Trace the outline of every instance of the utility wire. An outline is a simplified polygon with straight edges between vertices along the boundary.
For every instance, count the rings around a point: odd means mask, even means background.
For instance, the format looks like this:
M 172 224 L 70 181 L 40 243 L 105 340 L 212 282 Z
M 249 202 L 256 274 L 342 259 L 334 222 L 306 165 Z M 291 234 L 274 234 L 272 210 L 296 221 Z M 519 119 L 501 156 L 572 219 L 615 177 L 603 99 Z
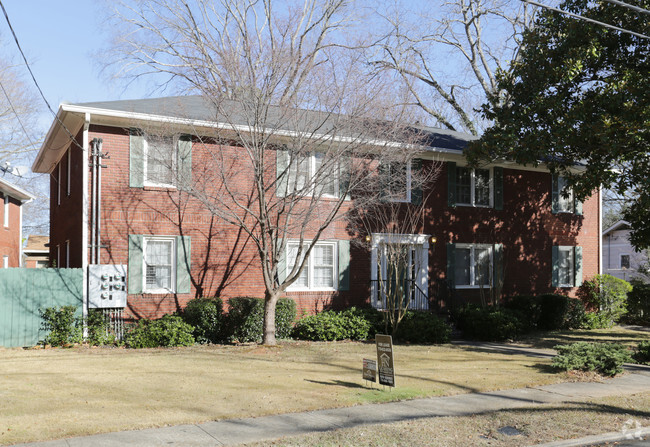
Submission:
M 41 88 L 38 83 L 23 51 L 21 47 L 16 34 L 13 28 L 4 5 L 1 0 L 0 1 L 0 6 L 2 10 L 5 17 L 7 23 L 12 33 L 15 42 L 21 55 L 30 74 L 32 79 L 49 110 L 55 118 L 58 123 L 59 123 L 69 136 L 73 143 L 80 148 L 83 148 L 76 140 L 74 136 L 61 120 L 59 119 L 57 115 L 53 110 L 46 98 Z
M 635 11 L 647 14 L 650 14 L 650 10 L 649 10 L 636 6 L 625 3 L 619 0 L 604 0 L 610 3 L 625 7 Z
M 576 14 L 568 12 L 563 10 L 539 3 L 531 0 L 521 0 L 521 1 L 557 12 L 579 19 L 602 26 L 608 28 L 632 35 L 642 38 L 650 40 L 650 36 L 638 33 L 612 25 L 592 19 Z

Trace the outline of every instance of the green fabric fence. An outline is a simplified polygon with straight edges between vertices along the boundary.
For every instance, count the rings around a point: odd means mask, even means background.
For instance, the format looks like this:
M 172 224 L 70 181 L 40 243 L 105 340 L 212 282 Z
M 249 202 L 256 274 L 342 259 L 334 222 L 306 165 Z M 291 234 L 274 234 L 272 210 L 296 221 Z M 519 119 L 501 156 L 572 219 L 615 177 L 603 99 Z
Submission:
M 46 334 L 41 329 L 41 322 L 39 309 L 56 306 L 65 306 L 72 305 L 77 306 L 79 316 L 81 316 L 83 297 L 83 269 L 37 269 L 14 268 L 10 269 L 0 269 L 0 346 L 9 347 L 35 346 Z

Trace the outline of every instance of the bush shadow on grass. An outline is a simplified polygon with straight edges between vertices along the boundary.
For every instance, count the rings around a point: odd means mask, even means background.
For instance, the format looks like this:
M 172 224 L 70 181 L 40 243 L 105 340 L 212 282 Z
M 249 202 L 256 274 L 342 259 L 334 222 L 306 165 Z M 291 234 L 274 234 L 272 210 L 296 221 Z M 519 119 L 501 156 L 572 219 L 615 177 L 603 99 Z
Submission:
M 646 339 L 647 335 L 644 330 L 635 331 L 632 333 L 610 332 L 606 332 L 602 330 L 577 330 L 575 331 L 539 332 L 528 334 L 520 339 L 519 342 L 534 348 L 550 349 L 559 344 L 567 344 L 579 342 L 614 342 L 626 344 L 635 344 Z
M 358 383 L 351 382 L 338 380 L 326 381 L 320 381 L 309 379 L 303 379 L 306 381 L 312 383 L 331 386 L 341 386 L 349 388 L 367 388 L 362 385 Z

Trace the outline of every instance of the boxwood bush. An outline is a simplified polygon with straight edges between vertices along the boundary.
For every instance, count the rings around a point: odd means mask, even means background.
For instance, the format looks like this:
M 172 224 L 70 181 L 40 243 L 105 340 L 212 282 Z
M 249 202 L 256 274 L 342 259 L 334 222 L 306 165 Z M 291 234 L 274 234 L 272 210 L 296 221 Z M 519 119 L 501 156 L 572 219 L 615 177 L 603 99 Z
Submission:
M 396 339 L 403 342 L 430 344 L 439 344 L 449 342 L 451 331 L 450 325 L 445 321 L 436 315 L 430 312 L 418 311 L 408 311 L 400 323 L 396 335 Z
M 244 343 L 253 342 L 261 343 L 263 334 L 264 300 L 259 298 L 245 297 L 236 297 L 228 299 L 228 304 L 230 308 L 225 321 L 227 339 L 234 342 Z M 290 338 L 296 316 L 296 304 L 291 298 L 280 298 L 276 305 L 276 316 L 275 321 L 277 338 Z
M 634 355 L 634 359 L 637 363 L 642 364 L 650 365 L 650 340 L 644 341 L 639 343 L 637 347 L 636 351 Z
M 305 316 L 297 322 L 294 328 L 293 333 L 294 338 L 305 340 L 318 341 L 355 340 L 368 340 L 372 325 L 366 316 L 366 311 L 353 307 L 344 311 L 338 311 L 328 310 L 312 315 Z
M 633 289 L 627 294 L 627 307 L 628 313 L 625 317 L 626 321 L 633 324 L 650 325 L 650 284 L 645 284 L 639 281 L 633 281 L 632 284 Z
M 164 315 L 161 319 L 155 320 L 142 319 L 125 334 L 125 343 L 127 347 L 134 348 L 145 348 L 164 347 L 187 346 L 193 345 L 195 341 L 193 335 L 194 327 L 183 321 L 182 317 L 175 315 Z
M 504 303 L 503 307 L 510 310 L 515 317 L 520 321 L 522 330 L 524 332 L 529 332 L 534 330 L 538 327 L 541 315 L 541 309 L 540 298 L 535 296 L 520 295 L 512 297 Z
M 183 320 L 194 327 L 193 335 L 197 343 L 203 344 L 208 343 L 216 343 L 222 340 L 223 334 L 223 304 L 221 299 L 217 297 L 215 298 L 196 298 L 189 301 L 181 313 Z
M 552 366 L 558 369 L 568 371 L 572 370 L 589 371 L 594 371 L 604 375 L 613 376 L 623 371 L 622 364 L 631 361 L 631 354 L 627 347 L 621 344 L 615 343 L 597 343 L 579 342 L 566 345 L 560 345 L 555 347 L 559 354 L 552 359 Z
M 455 316 L 458 328 L 462 331 L 465 338 L 484 341 L 500 341 L 517 338 L 523 331 L 523 326 L 517 317 L 515 312 L 507 308 L 489 307 L 484 308 L 468 305 L 456 311 Z

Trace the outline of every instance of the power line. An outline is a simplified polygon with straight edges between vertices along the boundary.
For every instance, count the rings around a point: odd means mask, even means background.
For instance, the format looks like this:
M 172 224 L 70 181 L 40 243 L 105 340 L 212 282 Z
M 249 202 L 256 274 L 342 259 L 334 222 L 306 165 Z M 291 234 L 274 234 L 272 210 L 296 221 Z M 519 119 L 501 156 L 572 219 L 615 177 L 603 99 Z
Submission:
M 37 81 L 24 53 L 21 47 L 16 34 L 13 28 L 4 5 L 1 0 L 0 1 L 0 6 L 3 12 L 4 16 L 13 36 L 15 42 L 22 57 L 34 83 L 38 90 L 42 98 L 50 111 L 57 121 L 67 133 L 74 144 L 80 148 L 83 148 L 76 140 L 74 136 L 61 120 L 59 119 L 57 115 L 53 110 L 46 98 L 40 86 Z
M 537 6 L 557 12 L 579 19 L 605 27 L 611 29 L 618 31 L 636 36 L 642 38 L 650 40 L 650 36 L 638 33 L 612 25 L 592 19 L 576 14 L 568 12 L 563 10 L 539 3 L 531 0 L 521 0 L 521 1 Z
M 649 10 L 636 6 L 625 3 L 619 0 L 604 0 L 610 3 L 625 7 L 635 11 L 647 14 L 650 14 L 650 10 Z

